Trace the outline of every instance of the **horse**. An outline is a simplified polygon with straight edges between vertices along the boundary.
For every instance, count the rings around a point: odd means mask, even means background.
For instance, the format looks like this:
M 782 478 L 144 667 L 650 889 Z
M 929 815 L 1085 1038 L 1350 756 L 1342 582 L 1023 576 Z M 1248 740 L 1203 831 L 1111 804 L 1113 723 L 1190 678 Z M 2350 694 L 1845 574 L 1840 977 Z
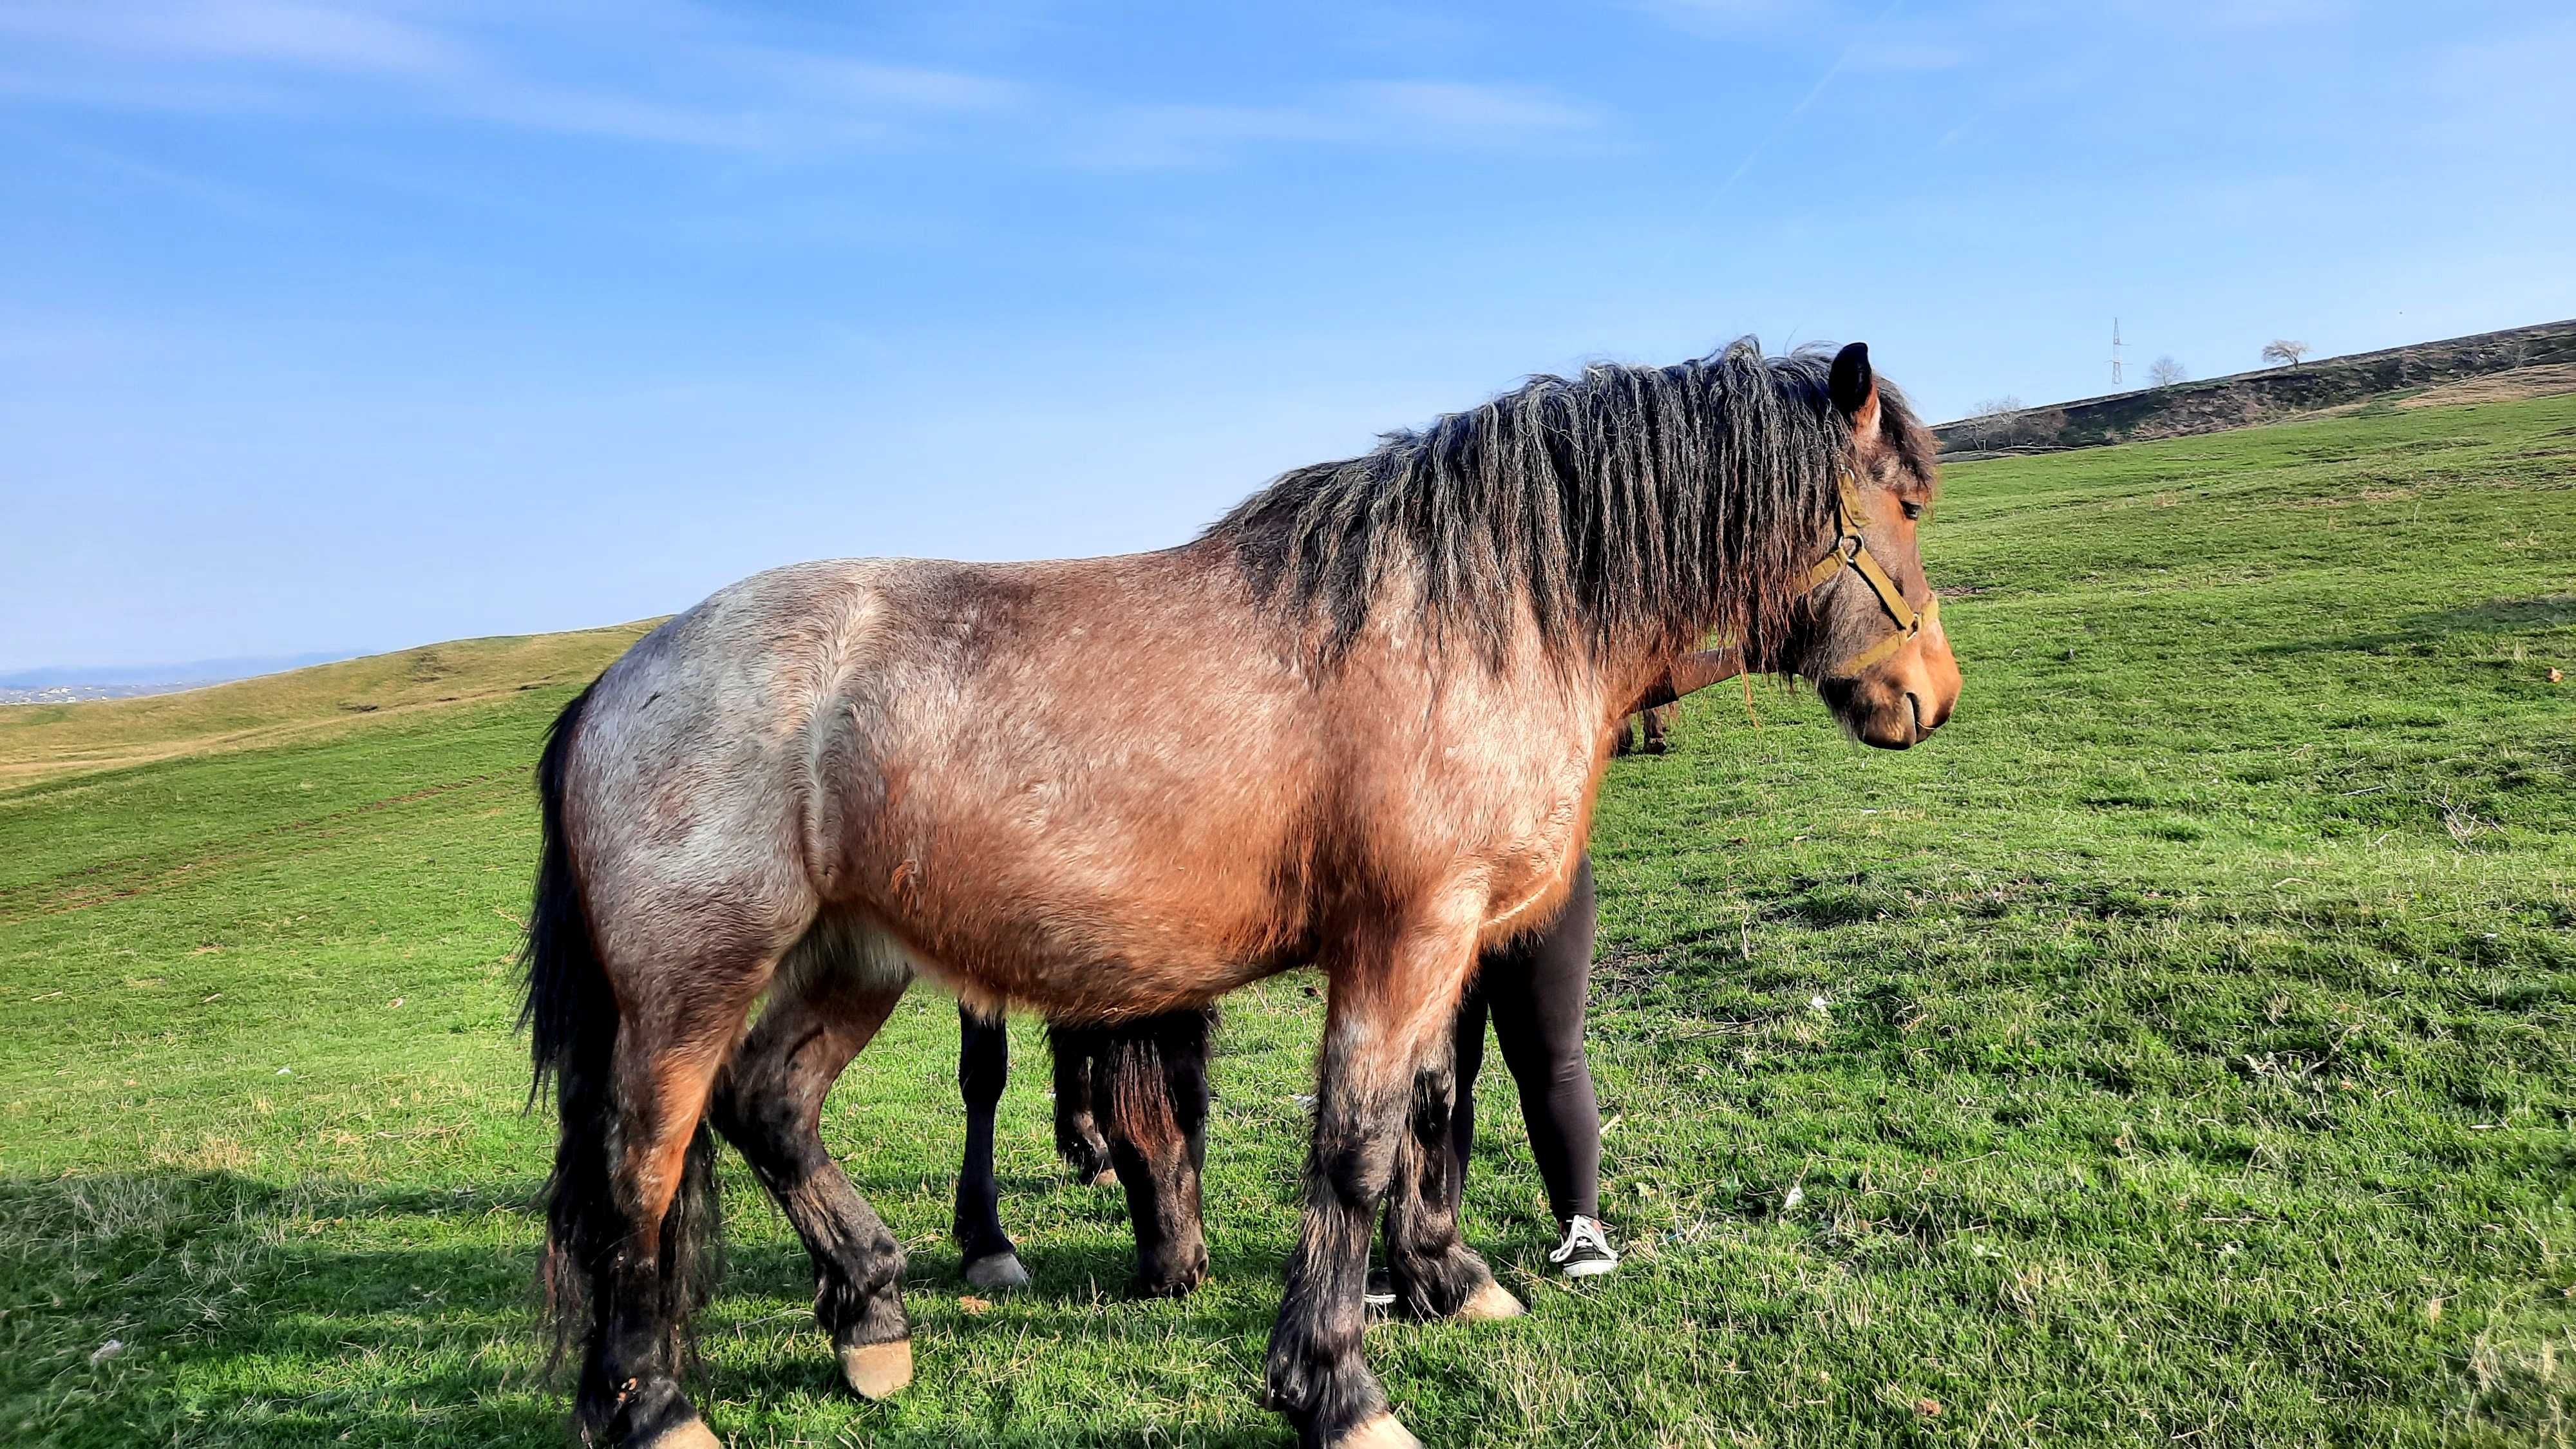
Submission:
M 1679 714 L 1679 701 L 1683 696 L 1742 673 L 1740 655 L 1730 648 L 1695 651 L 1675 661 L 1666 679 L 1622 723 L 1613 737 L 1613 756 L 1662 755 L 1668 748 L 1666 737 Z
M 1055 1149 L 1078 1183 L 1125 1188 L 1138 1261 L 1127 1292 L 1137 1298 L 1186 1296 L 1207 1274 L 1199 1179 L 1204 1166 L 1208 1050 L 1213 1013 L 1187 1012 L 1108 1027 L 1049 1026 Z M 1003 1023 L 961 1004 L 958 1082 L 968 1125 L 951 1222 L 964 1280 L 979 1291 L 1016 1291 L 1032 1278 L 1001 1220 L 993 1152 L 997 1107 L 1009 1077 L 1008 1035 Z M 1741 673 L 1740 656 L 1729 647 L 1684 654 L 1648 691 L 1629 720 L 1645 722 L 1651 754 L 1663 754 L 1662 726 L 1682 697 Z M 1628 754 L 1631 729 L 1623 724 L 1613 753 Z
M 1078 1182 L 1123 1188 L 1130 1212 L 1137 1258 L 1128 1293 L 1139 1298 L 1186 1296 L 1207 1274 L 1200 1185 L 1209 1094 L 1207 1073 L 1213 1010 L 1168 1013 L 1111 1026 L 1049 1025 L 1047 1037 L 1053 1069 L 1055 1148 Z M 966 1283 L 982 1291 L 1011 1291 L 1027 1286 L 1031 1277 L 1001 1221 L 993 1157 L 995 1112 L 1008 1075 L 1008 1038 L 1004 1024 L 961 1003 L 958 1080 L 967 1115 L 966 1144 L 955 1196 L 952 1232 Z
M 1768 358 L 1749 342 L 1669 367 L 1595 365 L 1573 379 L 1547 376 L 1348 460 L 1292 469 L 1181 546 L 1135 556 L 1005 564 L 850 559 L 790 566 L 735 583 L 648 634 L 563 708 L 538 758 L 541 848 L 525 959 L 535 1090 L 552 1089 L 559 1122 L 542 1267 L 559 1353 L 581 1359 L 572 1412 L 581 1433 L 647 1449 L 718 1444 L 683 1391 L 691 1314 L 710 1295 L 716 1136 L 733 1142 L 803 1239 L 818 1276 L 817 1313 L 854 1393 L 882 1399 L 914 1374 L 898 1244 L 819 1142 L 823 1093 L 921 975 L 987 1015 L 1015 1003 L 1064 1022 L 1106 1024 L 1203 1009 L 1239 986 L 1308 964 L 1325 975 L 1326 1010 L 1300 1226 L 1265 1364 L 1265 1396 L 1310 1447 L 1412 1444 L 1360 1350 L 1367 1251 L 1381 1205 L 1398 1293 L 1433 1314 L 1484 1320 L 1522 1307 L 1460 1240 L 1446 1189 L 1451 1019 L 1478 951 L 1548 919 L 1569 886 L 1618 719 L 1682 651 L 1722 630 L 1751 669 L 1804 674 L 1852 735 L 1875 747 L 1912 747 L 1949 718 L 1961 681 L 1917 553 L 1916 522 L 1937 486 L 1932 439 L 1858 345 Z

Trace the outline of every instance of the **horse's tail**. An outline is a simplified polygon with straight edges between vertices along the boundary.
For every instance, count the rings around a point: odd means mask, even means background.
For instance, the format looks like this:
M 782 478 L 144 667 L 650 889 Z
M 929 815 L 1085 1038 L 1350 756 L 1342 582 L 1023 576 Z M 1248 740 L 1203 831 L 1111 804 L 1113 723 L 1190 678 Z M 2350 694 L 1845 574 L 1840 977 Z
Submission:
M 561 1124 L 554 1165 L 546 1187 L 548 1230 L 540 1277 L 558 1367 L 570 1351 L 589 1363 L 604 1326 L 606 1305 L 592 1301 L 591 1285 L 601 1282 L 625 1232 L 614 1194 L 613 1128 L 618 1116 L 613 1061 L 619 1026 L 618 1006 L 593 939 L 579 873 L 566 835 L 565 806 L 569 754 L 591 694 L 587 688 L 564 708 L 550 729 L 538 766 L 542 845 L 524 949 L 525 995 L 519 1024 L 531 1031 L 532 1107 L 551 1081 Z M 718 1272 L 715 1252 L 720 1235 L 713 1131 L 702 1118 L 687 1153 L 681 1182 L 663 1221 L 660 1246 L 663 1322 L 671 1326 L 670 1363 L 687 1364 L 693 1348 L 686 1329 L 691 1313 L 710 1296 Z M 614 1387 L 583 1384 L 578 1394 L 585 1408 Z

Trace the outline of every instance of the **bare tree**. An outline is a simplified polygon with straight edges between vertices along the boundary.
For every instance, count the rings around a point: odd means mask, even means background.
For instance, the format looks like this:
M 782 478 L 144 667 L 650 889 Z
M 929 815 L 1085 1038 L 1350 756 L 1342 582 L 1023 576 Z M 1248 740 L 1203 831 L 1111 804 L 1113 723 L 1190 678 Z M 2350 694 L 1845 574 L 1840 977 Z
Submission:
M 2262 348 L 2261 357 L 2264 362 L 2294 367 L 2312 350 L 2309 345 L 2301 341 L 2285 339 L 2276 339 Z
M 1976 404 L 1970 414 L 1976 445 L 1982 449 L 1988 445 L 1993 434 L 2000 429 L 2009 415 L 2019 411 L 2023 405 L 2016 395 L 2002 395 L 1984 400 Z
M 2163 387 L 2174 385 L 2188 380 L 2189 374 L 2182 364 L 2167 354 L 2159 357 L 2149 366 L 2148 377 L 2151 386 Z

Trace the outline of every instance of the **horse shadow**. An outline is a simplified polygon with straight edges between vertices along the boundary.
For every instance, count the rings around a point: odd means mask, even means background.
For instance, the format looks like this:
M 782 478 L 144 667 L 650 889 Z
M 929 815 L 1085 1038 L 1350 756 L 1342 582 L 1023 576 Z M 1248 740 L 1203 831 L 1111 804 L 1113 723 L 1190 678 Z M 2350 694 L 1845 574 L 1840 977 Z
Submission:
M 0 1434 L 16 1442 L 176 1442 L 233 1445 L 484 1445 L 555 1449 L 567 1442 L 565 1377 L 548 1373 L 533 1279 L 543 1220 L 536 1178 L 512 1177 L 453 1186 L 383 1188 L 314 1179 L 281 1186 L 227 1170 L 0 1177 L 0 1290 L 8 1301 L 6 1367 L 0 1367 Z M 1133 1259 L 1123 1242 L 1023 1243 L 1032 1287 L 978 1308 L 946 1244 L 914 1251 L 904 1285 L 924 1351 L 924 1383 L 883 1409 L 850 1401 L 810 1312 L 811 1273 L 801 1246 L 766 1231 L 731 1250 L 727 1283 L 697 1324 L 708 1354 L 692 1387 L 737 1442 L 797 1441 L 827 1418 L 855 1443 L 1123 1446 L 1173 1437 L 1148 1420 L 1076 1423 L 1052 1415 L 1043 1427 L 983 1429 L 961 1424 L 939 1393 L 943 1365 L 1010 1361 L 1038 1316 L 1048 1337 L 1102 1348 L 1135 1342 L 1139 1315 L 1184 1315 L 1182 1331 L 1215 1347 L 1259 1341 L 1273 1312 L 1285 1244 L 1211 1245 L 1214 1282 L 1183 1304 L 1127 1304 L 1123 1292 Z M 1265 1425 L 1248 1442 L 1284 1443 L 1284 1432 Z

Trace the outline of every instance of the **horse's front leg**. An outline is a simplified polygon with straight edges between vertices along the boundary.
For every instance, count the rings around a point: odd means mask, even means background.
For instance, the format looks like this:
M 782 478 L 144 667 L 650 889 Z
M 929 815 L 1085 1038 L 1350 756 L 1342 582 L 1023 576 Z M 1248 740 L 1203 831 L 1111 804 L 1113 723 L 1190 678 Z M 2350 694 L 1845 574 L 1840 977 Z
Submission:
M 1400 1310 L 1416 1318 L 1483 1320 L 1517 1317 L 1525 1311 L 1518 1299 L 1496 1282 L 1485 1262 L 1464 1244 L 1461 1234 L 1456 1162 L 1451 1147 L 1452 1116 L 1456 1110 L 1455 1034 L 1442 1032 L 1426 1044 L 1413 1078 L 1410 1129 L 1400 1142 L 1385 1212 L 1385 1236 L 1389 1269 Z
M 1400 1449 L 1416 1442 L 1396 1419 L 1361 1353 L 1366 1268 L 1371 1231 L 1396 1169 L 1402 1141 L 1411 1134 L 1416 1077 L 1435 1042 L 1442 1057 L 1473 950 L 1472 920 L 1395 925 L 1375 943 L 1355 943 L 1333 964 L 1301 1233 L 1288 1265 L 1286 1291 L 1267 1355 L 1267 1399 L 1296 1425 L 1303 1449 Z

